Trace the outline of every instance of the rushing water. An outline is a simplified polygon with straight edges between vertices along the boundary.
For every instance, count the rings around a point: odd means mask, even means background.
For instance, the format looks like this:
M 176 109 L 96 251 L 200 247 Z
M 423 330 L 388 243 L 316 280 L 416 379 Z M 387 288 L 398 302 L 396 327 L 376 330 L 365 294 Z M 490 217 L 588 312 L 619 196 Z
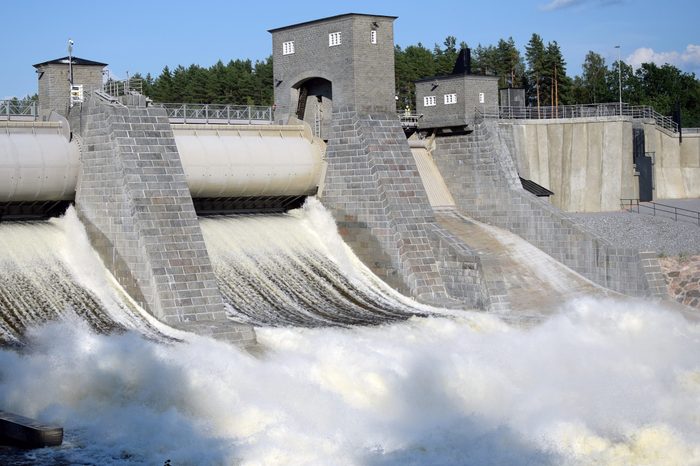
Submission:
M 288 250 L 311 253 L 313 258 L 296 258 L 310 270 L 284 282 L 289 287 L 282 293 L 265 273 L 260 287 L 280 295 L 261 307 L 245 292 L 252 304 L 235 315 L 274 325 L 256 329 L 262 351 L 254 356 L 227 344 L 195 335 L 178 342 L 160 343 L 143 330 L 146 319 L 123 300 L 89 249 L 74 217 L 43 224 L 51 248 L 36 254 L 72 278 L 68 280 L 98 300 L 101 316 L 127 330 L 105 334 L 85 313 L 66 312 L 53 321 L 28 328 L 23 348 L 0 350 L 0 408 L 65 426 L 64 446 L 21 453 L 0 451 L 0 463 L 77 464 L 201 465 L 205 464 L 424 465 L 480 464 L 551 465 L 700 465 L 700 327 L 656 302 L 584 298 L 564 304 L 557 314 L 530 328 L 514 327 L 484 313 L 464 312 L 452 317 L 410 315 L 431 311 L 398 296 L 371 276 L 342 244 L 321 207 L 313 206 L 288 216 L 265 219 L 214 219 L 201 222 L 220 282 L 239 279 L 229 252 L 235 243 L 261 249 L 259 254 L 247 250 L 240 261 L 267 268 L 296 256 Z M 291 241 L 286 252 L 260 236 L 263 226 L 248 238 L 245 222 L 275 226 Z M 389 314 L 386 324 L 354 327 L 344 318 L 367 322 L 361 307 L 368 303 Z M 296 301 L 303 276 L 309 283 L 309 292 L 327 304 L 305 307 Z M 27 259 L 37 225 L 26 230 L 22 261 Z M 341 300 L 345 289 L 357 290 L 365 301 Z M 328 278 L 319 279 L 315 271 L 322 266 Z M 79 307 L 66 300 L 57 309 Z M 226 293 L 229 303 L 240 299 Z

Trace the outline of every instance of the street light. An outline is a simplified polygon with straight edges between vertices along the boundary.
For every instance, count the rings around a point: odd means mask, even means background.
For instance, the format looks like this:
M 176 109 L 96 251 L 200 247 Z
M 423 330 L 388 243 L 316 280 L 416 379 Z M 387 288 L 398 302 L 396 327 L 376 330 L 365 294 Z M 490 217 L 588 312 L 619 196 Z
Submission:
M 616 45 L 615 48 L 618 49 L 618 69 L 619 99 L 619 115 L 622 116 L 622 95 L 621 74 L 621 70 L 620 45 Z
M 69 75 L 69 82 L 71 86 L 73 83 L 72 62 L 72 51 L 74 43 L 72 39 L 68 39 L 68 53 Z

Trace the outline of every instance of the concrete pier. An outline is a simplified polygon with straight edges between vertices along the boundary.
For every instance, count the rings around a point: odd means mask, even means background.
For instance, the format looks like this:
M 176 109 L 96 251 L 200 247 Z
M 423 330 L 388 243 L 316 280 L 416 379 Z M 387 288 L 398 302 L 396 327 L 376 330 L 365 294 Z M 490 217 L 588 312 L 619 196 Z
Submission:
M 245 345 L 254 341 L 252 327 L 228 321 L 203 239 L 171 128 L 163 109 L 128 107 L 106 102 L 93 96 L 79 109 L 84 147 L 76 199 L 76 208 L 94 246 L 109 269 L 134 299 L 159 320 L 174 327 L 196 331 Z

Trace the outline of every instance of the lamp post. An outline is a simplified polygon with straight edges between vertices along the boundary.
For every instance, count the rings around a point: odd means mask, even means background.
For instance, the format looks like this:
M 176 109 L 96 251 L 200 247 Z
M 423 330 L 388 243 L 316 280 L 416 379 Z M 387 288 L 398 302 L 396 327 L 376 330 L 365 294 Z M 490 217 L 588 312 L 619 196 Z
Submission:
M 615 48 L 618 49 L 618 75 L 619 97 L 619 115 L 622 116 L 622 93 L 621 68 L 620 45 L 616 45 Z
M 68 54 L 69 76 L 69 82 L 71 86 L 73 83 L 72 60 L 72 51 L 74 43 L 70 38 L 68 41 Z

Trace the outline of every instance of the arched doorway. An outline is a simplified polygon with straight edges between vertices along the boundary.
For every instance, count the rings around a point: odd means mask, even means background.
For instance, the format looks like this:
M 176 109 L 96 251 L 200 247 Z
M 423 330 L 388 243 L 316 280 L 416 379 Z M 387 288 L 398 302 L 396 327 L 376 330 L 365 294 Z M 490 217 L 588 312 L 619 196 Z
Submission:
M 331 122 L 332 112 L 332 83 L 328 80 L 323 78 L 315 77 L 300 82 L 293 87 L 297 90 L 297 100 L 295 114 L 297 118 L 304 121 L 310 125 L 314 134 L 322 139 L 327 140 Z

